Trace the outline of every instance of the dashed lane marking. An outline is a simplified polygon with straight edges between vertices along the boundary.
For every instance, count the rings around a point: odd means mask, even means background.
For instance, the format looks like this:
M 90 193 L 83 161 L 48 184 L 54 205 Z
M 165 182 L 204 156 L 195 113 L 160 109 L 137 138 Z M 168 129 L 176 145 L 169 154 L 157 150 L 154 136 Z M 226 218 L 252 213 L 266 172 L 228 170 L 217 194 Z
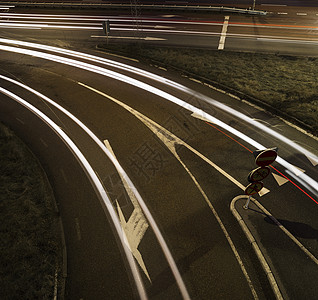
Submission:
M 75 218 L 75 222 L 76 232 L 78 240 L 79 241 L 83 240 L 82 239 L 79 220 L 78 218 Z
M 221 34 L 219 43 L 218 50 L 222 50 L 224 49 L 226 34 L 228 26 L 229 18 L 229 16 L 225 16 L 223 25 Z

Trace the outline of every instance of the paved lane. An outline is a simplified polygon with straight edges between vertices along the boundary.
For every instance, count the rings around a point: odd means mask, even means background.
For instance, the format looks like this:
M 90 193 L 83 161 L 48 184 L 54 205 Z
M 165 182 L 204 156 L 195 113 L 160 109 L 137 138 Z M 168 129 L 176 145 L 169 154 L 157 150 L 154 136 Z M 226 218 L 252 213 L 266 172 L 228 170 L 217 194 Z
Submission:
M 13 55 L 3 51 L 3 70 L 15 78 L 21 78 L 29 85 L 36 88 L 65 106 L 93 130 L 100 140 L 108 139 L 118 159 L 135 183 L 162 230 L 192 298 L 205 298 L 217 295 L 227 298 L 252 298 L 252 292 L 226 237 L 220 225 L 224 225 L 240 256 L 259 298 L 268 298 L 271 292 L 256 257 L 229 210 L 229 204 L 234 197 L 242 193 L 242 189 L 191 149 L 194 149 L 237 180 L 243 186 L 247 185 L 246 176 L 254 166 L 253 157 L 247 149 L 252 145 L 240 138 L 240 145 L 220 131 L 225 129 L 216 124 L 208 124 L 192 117 L 186 106 L 179 106 L 165 100 L 160 96 L 116 80 L 82 70 L 19 54 Z M 121 73 L 146 82 L 203 109 L 232 127 L 259 141 L 267 147 L 278 146 L 280 155 L 304 169 L 309 176 L 317 179 L 317 169 L 307 158 L 293 149 L 291 145 L 271 136 L 243 120 L 205 102 L 200 94 L 178 90 L 162 82 L 144 78 L 140 72 L 135 73 L 112 67 Z M 261 198 L 279 218 L 307 224 L 318 229 L 316 218 L 316 204 L 290 182 L 280 187 L 274 177 L 265 182 L 270 192 Z M 176 287 L 166 265 L 160 262 L 160 253 L 155 255 L 152 235 L 147 231 L 139 247 L 152 282 L 144 278 L 148 292 L 153 298 L 175 294 Z M 317 142 L 287 126 L 273 117 L 232 99 L 221 95 L 208 88 L 178 77 L 179 82 L 212 98 L 216 97 L 254 119 L 261 119 L 274 129 L 277 125 L 281 132 L 302 144 L 311 144 L 312 149 L 317 149 Z M 113 171 L 109 170 L 100 154 L 74 125 L 63 119 L 63 126 L 87 156 L 107 188 L 115 194 L 111 196 L 115 205 L 118 195 L 114 190 Z M 158 129 L 152 130 L 158 124 L 182 140 L 173 149 L 160 138 Z M 118 202 L 127 220 L 133 209 L 125 204 L 126 198 L 124 194 Z M 315 254 L 317 246 L 314 241 L 304 238 L 304 244 L 313 248 Z M 83 224 L 77 220 L 73 233 L 78 239 L 77 224 Z M 280 165 L 274 165 L 281 173 L 286 171 Z M 47 107 L 37 101 L 37 105 L 48 112 Z M 136 111 L 127 110 L 124 105 L 128 105 Z M 165 131 L 164 137 L 174 138 Z M 147 116 L 153 123 L 145 123 Z M 163 70 L 159 72 L 169 77 Z M 18 58 L 19 66 L 14 63 Z M 233 138 L 238 138 L 227 131 Z
M 245 16 L 232 14 L 227 16 L 219 14 L 194 14 L 184 13 L 175 15 L 159 14 L 144 12 L 138 20 L 125 11 L 117 13 L 121 16 L 114 15 L 114 12 L 92 12 L 78 15 L 74 12 L 65 15 L 65 11 L 55 11 L 49 16 L 40 10 L 29 13 L 18 9 L 1 14 L 0 31 L 6 38 L 10 33 L 14 37 L 19 36 L 23 38 L 26 34 L 31 38 L 45 40 L 49 43 L 66 46 L 70 43 L 76 43 L 79 47 L 105 42 L 106 38 L 102 30 L 102 21 L 109 20 L 111 29 L 108 39 L 110 43 L 139 40 L 149 44 L 204 47 L 214 49 L 253 51 L 288 54 L 317 56 L 317 38 L 315 33 L 318 27 L 316 20 L 318 13 L 316 8 L 279 7 L 272 6 L 267 16 Z M 220 40 L 224 44 L 220 49 Z M 226 31 L 224 26 L 226 21 Z

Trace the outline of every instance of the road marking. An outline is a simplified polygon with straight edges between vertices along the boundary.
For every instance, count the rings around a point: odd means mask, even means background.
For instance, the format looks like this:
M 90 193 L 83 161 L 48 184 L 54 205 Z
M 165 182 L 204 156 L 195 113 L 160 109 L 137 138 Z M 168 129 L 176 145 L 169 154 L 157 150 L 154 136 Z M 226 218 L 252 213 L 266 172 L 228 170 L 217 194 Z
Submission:
M 156 29 L 171 29 L 176 27 L 171 26 L 157 25 L 153 27 Z
M 48 146 L 46 142 L 41 138 L 39 139 L 43 145 L 47 148 Z
M 78 218 L 75 218 L 75 226 L 78 240 L 81 241 L 82 239 L 79 220 Z
M 276 14 L 281 15 L 287 15 L 289 13 L 283 12 L 279 12 Z
M 305 155 L 309 161 L 310 161 L 313 166 L 317 166 L 318 164 L 318 159 L 314 157 L 308 156 L 310 155 Z
M 303 251 L 317 266 L 318 264 L 318 260 L 302 243 L 290 232 L 268 211 L 264 206 L 255 199 L 251 198 L 251 200 L 268 216 L 286 235 Z
M 293 171 L 293 173 L 297 176 L 301 175 L 301 174 L 305 173 L 305 170 L 301 169 L 301 168 L 294 165 L 292 165 L 293 167 L 291 171 Z
M 260 197 L 261 197 L 270 192 L 270 190 L 265 187 L 263 187 L 258 193 Z
M 25 125 L 24 121 L 20 120 L 22 119 L 17 118 L 15 119 L 23 125 Z
M 140 266 L 151 283 L 151 280 L 141 254 L 138 248 L 140 242 L 146 231 L 149 226 L 147 222 L 144 220 L 143 214 L 139 214 L 135 208 L 127 223 L 122 211 L 116 199 L 116 203 L 119 216 L 121 225 L 124 231 L 125 241 L 130 250 Z
M 147 220 L 142 211 L 135 194 L 132 190 L 130 186 L 124 176 L 120 173 L 119 173 L 125 189 L 134 207 L 133 211 L 127 222 L 126 221 L 122 211 L 117 200 L 116 201 L 118 213 L 120 218 L 120 222 L 124 232 L 125 236 L 125 240 L 127 245 L 140 266 L 151 283 L 151 280 L 149 274 L 145 265 L 141 254 L 138 249 L 138 247 L 145 233 L 149 226 Z M 116 160 L 118 161 L 108 140 L 104 140 L 104 144 L 111 153 Z
M 278 184 L 280 186 L 281 186 L 289 181 L 289 180 L 277 174 L 273 173 L 272 174 L 274 178 Z
M 247 281 L 253 295 L 254 299 L 258 299 L 258 297 L 254 287 L 237 250 L 220 217 L 205 193 L 191 172 L 183 162 L 177 153 L 176 149 L 176 145 L 182 145 L 184 146 L 197 155 L 205 161 L 243 190 L 246 188 L 230 175 L 223 170 L 199 152 L 186 143 L 163 127 L 131 107 L 116 99 L 111 96 L 93 88 L 82 83 L 78 83 L 81 85 L 91 90 L 116 103 L 125 109 L 132 114 L 148 127 L 152 131 L 157 135 L 157 136 L 171 152 L 185 169 L 201 193 L 216 219 L 220 226 L 244 275 Z
M 67 177 L 63 169 L 60 169 L 62 176 L 66 184 L 67 183 L 68 183 Z
M 218 48 L 218 50 L 223 50 L 224 48 L 225 41 L 227 29 L 228 28 L 229 16 L 225 16 L 223 25 L 221 34 L 219 43 Z
M 284 7 L 288 5 L 276 4 L 260 4 L 263 6 L 277 6 L 280 7 L 278 6 Z
M 283 300 L 283 297 L 279 289 L 278 285 L 272 272 L 265 258 L 254 237 L 244 221 L 240 215 L 235 208 L 235 202 L 240 199 L 242 198 L 246 198 L 246 196 L 236 196 L 232 201 L 230 205 L 230 209 L 237 220 L 248 240 L 252 246 L 261 264 L 263 269 L 266 274 L 271 286 L 277 300 Z M 249 198 L 253 201 L 253 197 Z
M 14 45 L 16 47 L 0 45 L 0 49 L 11 52 L 20 53 L 36 57 L 40 57 L 44 59 L 73 66 L 93 72 L 105 76 L 115 78 L 120 81 L 125 82 L 157 95 L 168 101 L 176 104 L 193 113 L 202 110 L 172 95 L 146 83 L 107 69 L 72 59 L 28 49 L 22 49 L 16 46 L 20 45 L 38 49 L 44 49 L 59 53 L 67 53 L 74 57 L 83 56 L 84 54 L 80 52 L 74 51 L 32 43 L 20 41 L 4 39 L 0 38 L 0 42 Z M 213 105 L 250 123 L 264 131 L 278 138 L 282 141 L 286 142 L 294 148 L 300 150 L 303 154 L 308 153 L 308 151 L 302 147 L 297 146 L 288 139 L 274 131 L 256 122 L 252 122 L 248 117 L 237 111 L 219 102 L 200 94 L 203 99 L 207 100 Z M 257 149 L 267 148 L 251 138 L 220 120 L 208 114 L 206 114 L 212 123 L 214 123 L 238 137 L 239 137 Z M 312 178 L 302 173 L 302 179 L 310 185 L 314 190 L 314 195 L 318 196 L 318 186 L 316 181 Z M 169 262 L 173 268 L 174 275 L 178 276 L 178 283 L 184 287 L 184 283 L 180 278 L 178 272 L 174 265 L 175 262 L 171 259 L 169 250 L 165 249 L 169 255 Z M 279 157 L 278 157 L 276 161 L 287 169 L 291 170 L 292 166 L 285 160 Z M 177 89 L 185 91 L 189 94 L 189 89 L 187 89 L 183 86 L 169 80 L 167 84 L 171 84 Z M 297 187 L 318 205 L 318 201 L 316 200 L 302 189 L 294 183 L 293 184 Z M 96 57 L 85 54 L 87 60 L 96 60 Z M 163 247 L 166 248 L 166 244 L 162 243 Z M 182 287 L 182 292 L 187 290 Z M 95 136 L 97 144 L 99 140 Z
M 161 41 L 168 40 L 163 38 L 149 37 L 138 37 L 130 36 L 132 37 L 118 36 L 108 36 L 108 37 L 103 35 L 101 36 L 91 35 L 91 38 L 105 38 L 122 39 L 132 39 L 137 40 L 154 41 Z
M 307 16 L 307 13 L 297 13 L 298 16 Z

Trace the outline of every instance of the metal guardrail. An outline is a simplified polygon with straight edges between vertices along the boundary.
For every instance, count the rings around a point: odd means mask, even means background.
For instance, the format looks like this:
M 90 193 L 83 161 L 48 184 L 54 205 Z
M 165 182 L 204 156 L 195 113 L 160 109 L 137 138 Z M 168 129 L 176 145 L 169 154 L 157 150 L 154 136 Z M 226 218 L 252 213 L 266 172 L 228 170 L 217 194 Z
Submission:
M 256 10 L 231 7 L 217 6 L 208 6 L 186 5 L 145 5 L 141 4 L 137 6 L 143 10 L 158 10 L 181 11 L 194 11 L 215 12 L 238 13 L 242 14 L 259 15 L 266 15 L 268 12 L 261 10 Z M 102 3 L 87 3 L 65 2 L 23 2 L 9 1 L 7 2 L 1 2 L 1 5 L 11 5 L 23 7 L 32 7 L 55 8 L 81 8 L 79 9 L 87 8 L 110 9 L 130 9 L 132 4 Z

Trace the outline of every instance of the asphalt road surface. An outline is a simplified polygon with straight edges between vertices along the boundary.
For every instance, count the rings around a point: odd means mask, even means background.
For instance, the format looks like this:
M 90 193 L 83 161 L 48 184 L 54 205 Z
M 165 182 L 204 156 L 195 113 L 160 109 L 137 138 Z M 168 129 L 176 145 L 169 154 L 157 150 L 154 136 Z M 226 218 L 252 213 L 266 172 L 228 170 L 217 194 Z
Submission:
M 107 41 L 111 43 L 121 42 L 141 41 L 148 44 L 163 45 L 186 46 L 225 50 L 264 52 L 285 54 L 317 56 L 318 51 L 316 31 L 318 27 L 317 22 L 318 9 L 305 7 L 268 6 L 268 14 L 264 16 L 255 16 L 231 14 L 184 14 L 176 12 L 168 13 L 164 12 L 160 13 L 138 12 L 138 16 L 126 10 L 121 12 L 113 11 L 85 11 L 85 14 L 77 14 L 72 10 L 61 11 L 57 10 L 48 11 L 50 17 L 41 10 L 33 10 L 15 7 L 6 12 L 0 13 L 0 34 L 4 37 L 17 37 L 29 39 L 38 39 L 51 44 L 65 45 L 78 43 L 78 47 L 86 47 Z M 102 24 L 104 20 L 109 20 L 110 30 L 108 37 L 103 33 Z
M 272 215 L 282 223 L 301 244 L 307 254 L 299 253 L 299 247 L 265 216 L 256 220 L 257 212 L 247 220 L 263 231 L 256 231 L 261 249 L 268 262 L 281 294 L 287 299 L 314 299 L 317 292 L 315 279 L 318 274 L 318 267 L 314 258 L 318 257 L 317 228 L 318 175 L 317 170 L 318 140 L 278 118 L 199 82 L 125 58 L 111 56 L 96 50 L 93 46 L 105 37 L 92 38 L 101 34 L 100 20 L 96 29 L 70 28 L 41 28 L 38 17 L 30 16 L 30 29 L 2 26 L 0 43 L 1 77 L 0 115 L 2 121 L 10 125 L 27 143 L 37 155 L 47 172 L 55 192 L 65 231 L 68 276 L 66 280 L 65 295 L 67 299 L 214 299 L 274 299 L 277 294 L 259 258 L 230 209 L 230 204 L 235 197 L 244 194 L 249 172 L 257 167 L 251 152 L 258 149 L 277 147 L 279 157 L 273 164 L 271 175 L 264 180 L 265 188 L 256 197 Z M 168 19 L 161 26 L 176 26 L 178 30 L 207 30 L 205 24 L 173 23 Z M 289 37 L 300 33 L 294 27 L 309 26 L 310 22 L 306 17 L 295 14 L 292 30 L 288 30 Z M 224 27 L 224 16 L 217 15 L 209 26 L 210 31 Z M 233 31 L 238 30 L 255 31 L 255 27 L 233 26 Z M 259 29 L 265 34 L 281 34 L 268 27 Z M 287 18 L 277 14 L 272 18 L 286 25 Z M 218 47 L 220 42 L 211 38 L 212 47 Z M 2 16 L 3 22 L 12 21 L 12 16 Z M 234 24 L 242 23 L 242 17 L 236 16 Z M 180 33 L 173 33 L 173 40 L 177 40 Z M 229 38 L 225 47 L 236 39 Z M 49 49 L 45 44 L 59 46 Z M 159 34 L 167 40 L 167 33 Z M 208 43 L 204 36 L 201 43 Z M 59 18 L 53 22 L 62 22 Z

